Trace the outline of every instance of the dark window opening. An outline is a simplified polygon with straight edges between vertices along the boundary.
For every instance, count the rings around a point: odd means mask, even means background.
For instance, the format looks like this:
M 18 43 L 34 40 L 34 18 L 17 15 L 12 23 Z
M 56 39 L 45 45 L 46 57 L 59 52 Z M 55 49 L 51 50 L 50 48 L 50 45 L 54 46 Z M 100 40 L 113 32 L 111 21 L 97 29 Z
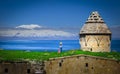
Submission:
M 30 69 L 27 69 L 27 73 L 30 73 Z
M 92 48 L 89 50 L 92 51 Z
M 60 61 L 63 62 L 63 59 Z
M 41 67 L 40 70 L 43 70 L 45 68 Z
M 77 59 L 79 59 L 79 56 L 77 56 Z
M 62 65 L 61 61 L 59 64 L 59 67 L 63 66 Z
M 99 47 L 99 44 L 96 45 Z
M 88 67 L 88 63 L 86 63 L 85 66 Z
M 6 67 L 5 69 L 5 73 L 8 73 L 8 69 Z
M 119 61 L 116 62 L 119 64 Z
M 96 17 L 98 16 L 93 16 Z

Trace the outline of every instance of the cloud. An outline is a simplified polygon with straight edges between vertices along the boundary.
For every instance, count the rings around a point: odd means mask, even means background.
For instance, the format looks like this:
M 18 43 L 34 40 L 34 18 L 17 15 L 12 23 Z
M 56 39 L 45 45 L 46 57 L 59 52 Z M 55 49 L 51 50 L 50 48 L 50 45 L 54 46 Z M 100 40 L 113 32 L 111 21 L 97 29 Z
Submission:
M 15 29 L 14 30 L 10 29 L 12 30 L 4 30 L 0 31 L 0 36 L 11 37 L 69 37 L 74 36 L 76 35 L 68 32 L 56 30 L 23 30 L 17 29 L 19 30 Z
M 13 39 L 16 38 L 14 39 L 19 38 L 24 39 L 28 38 L 29 40 L 29 38 L 40 39 L 76 39 L 76 37 L 78 37 L 76 32 L 76 34 L 70 31 L 66 31 L 62 29 L 55 29 L 45 28 L 45 27 L 33 24 L 29 25 L 22 25 L 15 27 L 17 28 L 12 28 L 6 29 L 8 28 L 4 29 L 0 29 L 0 38 L 5 38 L 3 39 L 8 38 L 10 38 L 8 39 L 13 38 Z M 36 28 L 40 28 L 41 29 L 36 29 Z
M 18 28 L 29 29 L 41 28 L 43 27 L 36 24 L 32 24 L 28 25 L 21 25 L 14 28 Z

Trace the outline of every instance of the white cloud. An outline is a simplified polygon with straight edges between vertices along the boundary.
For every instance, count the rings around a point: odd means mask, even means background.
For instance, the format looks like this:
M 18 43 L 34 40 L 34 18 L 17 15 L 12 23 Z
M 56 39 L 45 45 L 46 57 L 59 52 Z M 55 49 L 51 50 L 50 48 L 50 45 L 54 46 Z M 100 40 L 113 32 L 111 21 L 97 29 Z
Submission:
M 64 31 L 62 30 L 63 31 L 60 30 L 46 29 L 38 25 L 32 24 L 28 25 L 22 25 L 18 26 L 14 29 L 0 29 L 0 37 L 6 38 L 4 37 L 8 37 L 12 38 L 10 37 L 15 38 L 13 37 L 17 38 L 15 37 L 22 38 L 31 38 L 46 39 L 66 39 L 67 38 L 68 39 L 75 38 L 77 35 L 73 33 Z M 42 28 L 40 29 L 35 29 L 37 28 Z
M 13 30 L 12 29 L 10 30 L 1 30 L 0 32 L 0 36 L 14 37 L 71 37 L 76 35 L 68 32 L 55 30 L 37 30 L 31 29 L 33 30 L 29 30 L 25 29 L 27 30 L 22 30 L 18 29 L 17 31 L 17 29 Z
M 36 24 L 31 24 L 29 25 L 22 25 L 15 27 L 17 28 L 30 29 L 41 28 L 43 27 Z

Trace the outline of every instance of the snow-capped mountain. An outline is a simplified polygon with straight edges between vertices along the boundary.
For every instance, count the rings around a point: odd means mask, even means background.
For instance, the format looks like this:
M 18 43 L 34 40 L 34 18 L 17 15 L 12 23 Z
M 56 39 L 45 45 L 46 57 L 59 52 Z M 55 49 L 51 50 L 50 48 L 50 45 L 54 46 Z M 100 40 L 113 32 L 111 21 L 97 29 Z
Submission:
M 39 38 L 49 38 L 47 39 L 54 38 L 71 38 L 72 36 L 72 38 L 76 36 L 77 35 L 69 32 L 57 30 L 49 29 L 41 29 L 43 27 L 36 25 L 28 25 L 30 26 L 26 25 L 23 25 L 16 27 L 13 29 L 6 29 L 2 30 L 4 29 L 0 30 L 0 37 L 12 37 L 16 38 L 14 37 L 23 38 L 36 38 L 34 37 Z M 39 27 L 40 29 L 38 29 Z

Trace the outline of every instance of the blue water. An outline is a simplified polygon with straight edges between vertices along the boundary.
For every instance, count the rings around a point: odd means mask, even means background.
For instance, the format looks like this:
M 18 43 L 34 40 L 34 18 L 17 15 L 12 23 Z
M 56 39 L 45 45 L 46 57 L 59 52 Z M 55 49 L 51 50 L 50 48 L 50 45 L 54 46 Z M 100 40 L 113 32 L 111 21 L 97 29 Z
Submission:
M 13 50 L 26 50 L 41 51 L 57 51 L 59 47 L 59 42 L 62 42 L 63 44 L 63 51 L 66 50 L 75 49 L 79 49 L 80 48 L 79 41 L 77 40 L 3 40 L 5 41 L 1 40 L 0 41 L 0 49 Z
M 57 51 L 59 47 L 59 42 L 62 42 L 63 44 L 63 51 L 75 49 L 79 49 L 80 48 L 79 41 L 80 40 L 0 40 L 0 49 L 9 50 L 23 50 L 38 51 Z M 112 40 L 112 42 L 111 47 L 112 51 L 116 51 L 120 52 L 120 40 Z

